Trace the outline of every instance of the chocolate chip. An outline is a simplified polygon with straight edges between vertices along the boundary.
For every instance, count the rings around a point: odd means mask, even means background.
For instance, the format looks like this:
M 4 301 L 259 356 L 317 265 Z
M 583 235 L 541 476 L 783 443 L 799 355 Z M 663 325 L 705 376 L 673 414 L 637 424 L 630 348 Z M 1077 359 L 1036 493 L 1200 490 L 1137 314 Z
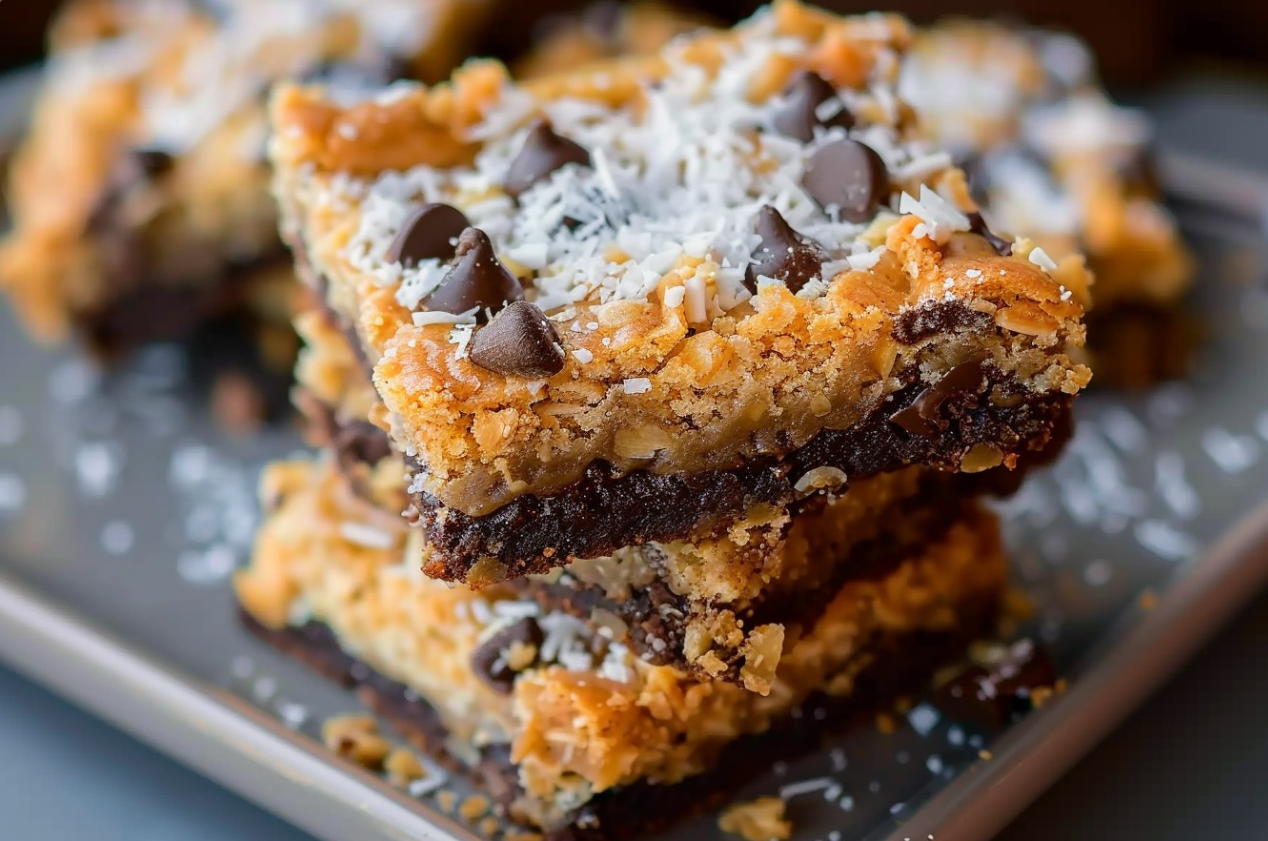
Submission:
M 937 382 L 924 389 L 909 406 L 891 415 L 890 420 L 914 435 L 933 435 L 946 425 L 940 414 L 941 407 L 951 398 L 964 394 L 975 393 L 981 389 L 985 380 L 984 359 L 976 358 L 958 364 L 949 371 Z
M 558 335 L 541 310 L 527 301 L 516 301 L 505 308 L 486 326 L 477 331 L 471 341 L 469 355 L 475 365 L 503 375 L 536 378 L 553 376 L 563 370 L 565 355 Z
M 387 252 L 386 259 L 390 262 L 399 262 L 407 266 L 414 266 L 426 259 L 451 260 L 457 251 L 454 241 L 471 225 L 462 212 L 448 204 L 432 203 L 423 205 L 410 216 L 402 226 Z
M 1024 639 L 993 652 L 990 660 L 971 665 L 937 690 L 936 703 L 949 718 L 994 727 L 1002 726 L 1033 708 L 1033 691 L 1042 687 L 1051 687 L 1058 679 L 1055 666 L 1045 652 L 1030 640 Z
M 476 321 L 483 324 L 489 319 L 486 310 L 499 310 L 508 302 L 523 300 L 523 290 L 521 284 L 498 260 L 488 236 L 478 228 L 468 227 L 460 234 L 452 266 L 442 282 L 424 301 L 428 309 L 458 314 L 477 308 Z
M 825 256 L 817 244 L 804 238 L 795 231 L 775 208 L 768 205 L 762 208 L 758 216 L 756 230 L 762 241 L 752 254 L 754 263 L 749 266 L 746 275 L 746 284 L 751 291 L 755 291 L 757 276 L 764 276 L 783 281 L 792 292 L 797 292 L 811 279 L 820 275 Z
M 1000 256 L 1011 256 L 1013 246 L 1011 242 L 993 233 L 987 225 L 983 216 L 980 212 L 969 213 L 970 231 L 983 237 Z
M 169 152 L 153 147 L 139 147 L 131 150 L 129 155 L 142 176 L 149 179 L 160 177 L 170 171 L 175 163 L 175 159 Z
M 827 81 L 813 71 L 801 71 L 783 91 L 784 104 L 773 119 L 773 125 L 782 134 L 804 142 L 813 140 L 815 126 L 852 128 L 856 122 L 853 115 L 841 102 L 840 110 L 826 121 L 819 119 L 818 108 L 826 101 L 837 98 L 837 92 Z
M 516 199 L 534 185 L 565 165 L 572 163 L 590 167 L 591 161 L 588 151 L 573 141 L 554 132 L 549 122 L 543 120 L 538 122 L 529 133 L 520 151 L 510 166 L 504 187 L 507 194 Z
M 875 151 L 865 144 L 849 139 L 842 139 L 823 147 L 811 157 L 803 177 L 803 184 L 813 199 L 823 208 L 837 206 L 842 219 L 857 223 L 869 221 L 889 192 L 889 179 L 885 163 Z
M 474 673 L 489 687 L 500 694 L 510 695 L 517 673 L 506 660 L 505 654 L 516 643 L 540 648 L 544 638 L 543 633 L 535 618 L 525 617 L 496 633 L 477 648 L 471 655 L 471 663 Z

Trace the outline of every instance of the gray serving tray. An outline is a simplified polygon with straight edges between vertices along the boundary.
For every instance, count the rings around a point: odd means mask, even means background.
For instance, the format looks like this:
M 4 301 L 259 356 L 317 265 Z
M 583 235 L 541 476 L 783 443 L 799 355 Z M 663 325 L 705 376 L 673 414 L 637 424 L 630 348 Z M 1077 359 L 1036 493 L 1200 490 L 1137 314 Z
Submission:
M 327 754 L 315 737 L 325 716 L 360 708 L 354 698 L 258 642 L 237 624 L 227 578 L 246 559 L 257 518 L 253 486 L 264 461 L 300 451 L 299 437 L 282 423 L 245 438 L 223 432 L 208 419 L 206 383 L 227 357 L 206 344 L 148 347 L 115 371 L 100 372 L 72 350 L 34 348 L 6 309 L 0 325 L 0 658 L 75 702 L 325 840 L 475 839 L 474 828 L 440 810 L 433 794 L 409 795 Z M 1167 184 L 1188 201 L 1183 217 L 1204 265 L 1192 309 L 1210 328 L 1193 378 L 1129 397 L 1095 394 L 1080 401 L 1078 435 L 1061 462 L 1002 505 L 1017 581 L 1038 608 L 1029 633 L 1045 641 L 1071 685 L 1068 691 L 1006 732 L 990 736 L 944 718 L 929 703 L 916 706 L 891 734 L 863 726 L 836 738 L 817 755 L 777 766 L 739 795 L 783 794 L 800 841 L 983 840 L 999 829 L 1157 687 L 1268 579 L 1268 258 L 1257 218 L 1268 192 L 1257 178 L 1226 163 L 1173 151 L 1162 158 Z M 0 122 L 22 123 L 29 84 L 0 85 Z M 720 838 L 710 815 L 663 836 L 667 840 Z M 1189 119 L 1163 121 L 1181 142 Z

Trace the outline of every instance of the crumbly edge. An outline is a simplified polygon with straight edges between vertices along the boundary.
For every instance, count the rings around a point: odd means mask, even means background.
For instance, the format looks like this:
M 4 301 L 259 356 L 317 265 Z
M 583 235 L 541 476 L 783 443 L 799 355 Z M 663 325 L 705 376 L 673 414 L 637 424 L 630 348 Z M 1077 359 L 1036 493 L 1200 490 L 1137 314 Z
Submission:
M 367 524 L 373 508 L 351 494 L 339 499 L 313 485 L 310 465 L 293 463 L 276 470 L 265 492 L 277 506 L 262 528 L 253 565 L 234 580 L 240 602 L 257 620 L 274 629 L 316 620 L 331 626 L 346 651 L 392 679 L 402 681 L 433 705 L 457 743 L 477 747 L 508 743 L 524 794 L 519 809 L 547 824 L 608 789 L 637 782 L 673 783 L 707 770 L 719 750 L 744 736 L 765 731 L 813 693 L 848 698 L 856 675 L 869 664 L 869 640 L 879 634 L 954 631 L 968 606 L 997 600 L 1004 586 L 1005 567 L 994 518 L 981 510 L 967 517 L 942 539 L 880 580 L 845 583 L 817 623 L 786 649 L 767 698 L 730 683 L 694 680 L 672 667 L 649 665 L 609 645 L 602 664 L 576 670 L 558 664 L 519 671 L 509 695 L 500 694 L 475 675 L 469 662 L 489 628 L 479 616 L 515 612 L 519 603 L 508 590 L 470 591 L 418 578 L 400 564 L 406 538 L 398 528 L 389 543 L 380 543 L 388 522 Z M 351 506 L 358 520 L 348 520 L 345 506 Z
M 1087 286 L 1087 275 L 1077 257 L 1063 262 L 1051 275 L 1027 259 L 1030 247 L 1023 243 L 1014 257 L 998 257 L 981 236 L 960 234 L 944 247 L 918 233 L 919 219 L 907 216 L 876 236 L 888 250 L 874 269 L 839 274 L 822 298 L 809 300 L 772 285 L 704 331 L 690 333 L 680 307 L 665 306 L 663 295 L 676 282 L 672 271 L 653 300 L 578 308 L 577 320 L 598 325 L 591 333 L 564 336 L 569 349 L 582 351 L 587 363 L 570 354 L 561 373 L 541 383 L 493 374 L 462 358 L 445 325 L 415 326 L 389 290 L 354 270 L 340 252 L 359 225 L 359 209 L 333 186 L 338 179 L 426 162 L 440 167 L 468 162 L 474 149 L 463 134 L 506 85 L 500 67 L 469 65 L 450 85 L 407 92 L 390 102 L 338 109 L 312 90 L 282 89 L 274 100 L 276 183 L 290 241 L 302 247 L 327 284 L 329 306 L 358 329 L 403 452 L 418 452 L 427 469 L 419 484 L 449 507 L 475 515 L 493 510 L 518 494 L 547 492 L 573 482 L 596 457 L 628 470 L 690 471 L 774 451 L 794 449 L 821 428 L 843 428 L 898 387 L 892 374 L 917 369 L 930 383 L 967 354 L 985 354 L 1036 391 L 1078 392 L 1090 375 L 1065 352 L 1083 342 L 1082 311 L 1072 290 Z M 904 312 L 954 299 L 992 318 L 989 330 L 935 338 L 911 348 L 893 338 L 893 322 Z M 601 101 L 632 95 L 646 62 L 607 68 L 603 87 L 583 73 L 532 83 L 525 88 L 544 98 L 564 92 Z M 626 381 L 647 379 L 651 390 L 631 394 Z M 797 22 L 803 7 L 783 3 L 778 8 Z M 703 48 L 725 35 L 699 36 Z M 947 190 L 964 190 L 950 174 Z
M 956 490 L 954 478 L 914 469 L 861 482 L 840 496 L 814 504 L 792 515 L 778 514 L 765 523 L 755 511 L 737 525 L 706 539 L 624 549 L 603 559 L 576 561 L 553 574 L 512 581 L 510 587 L 549 610 L 561 610 L 609 628 L 648 663 L 673 666 L 702 680 L 726 680 L 761 694 L 769 694 L 787 639 L 796 639 L 817 617 L 845 581 L 883 578 L 897 565 L 940 537 L 972 506 L 968 495 Z
M 1049 169 L 1060 190 L 1072 198 L 1081 215 L 1079 228 L 1068 235 L 1021 229 L 1009 232 L 1032 238 L 1054 257 L 1083 252 L 1096 282 L 1090 298 L 1101 313 L 1118 307 L 1143 305 L 1174 307 L 1191 285 L 1196 265 L 1155 185 L 1123 171 L 1105 148 L 1069 150 L 1049 159 Z M 967 134 L 974 153 L 985 156 L 1019 141 L 1027 113 L 1037 108 L 1068 107 L 1080 97 L 1106 98 L 1090 65 L 1085 79 L 1065 80 L 1055 77 L 1023 30 L 991 22 L 955 19 L 918 31 L 912 46 L 913 56 L 934 68 L 948 65 L 970 85 L 973 74 L 991 77 L 987 83 L 996 87 L 1010 76 L 1015 86 L 1013 108 L 975 111 L 968 102 L 946 117 L 935 116 L 928 122 L 935 137 Z M 1059 95 L 1055 101 L 1050 97 L 1055 88 Z M 1143 159 L 1148 150 L 1137 150 Z

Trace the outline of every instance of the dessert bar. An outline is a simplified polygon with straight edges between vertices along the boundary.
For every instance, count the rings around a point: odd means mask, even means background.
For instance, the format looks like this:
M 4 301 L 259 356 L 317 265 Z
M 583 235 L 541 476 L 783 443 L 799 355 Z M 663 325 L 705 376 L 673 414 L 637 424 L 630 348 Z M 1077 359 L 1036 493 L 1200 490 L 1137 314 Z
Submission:
M 387 482 L 367 498 L 348 489 L 342 474 L 327 464 L 293 461 L 272 467 L 261 484 L 267 513 L 252 563 L 234 582 L 251 627 L 274 643 L 350 685 L 423 749 L 474 770 L 513 820 L 560 832 L 559 838 L 610 837 L 706 804 L 768 763 L 808 746 L 810 735 L 842 723 L 867 702 L 918 688 L 941 662 L 993 628 L 1005 581 L 1005 567 L 994 517 L 975 507 L 965 507 L 941 535 L 895 563 L 863 572 L 835 587 L 818 620 L 782 641 L 782 655 L 766 696 L 730 682 L 695 679 L 672 665 L 650 664 L 616 639 L 611 626 L 543 606 L 510 587 L 456 588 L 419 576 L 409 530 L 385 511 L 382 494 L 400 493 Z
M 95 349 L 109 355 L 150 339 L 180 337 L 213 314 L 262 302 L 269 311 L 285 311 L 292 278 L 276 230 L 276 207 L 268 193 L 266 98 L 272 83 L 285 77 L 325 82 L 330 95 L 356 99 L 403 75 L 433 77 L 446 74 L 460 58 L 482 0 L 239 0 L 75 0 L 62 12 L 52 30 L 47 71 L 28 137 L 11 164 L 8 197 L 14 228 L 0 245 L 0 280 L 32 333 L 54 339 L 76 331 Z
M 1082 343 L 1087 273 L 1077 254 L 1055 259 L 1030 240 L 1005 241 L 987 229 L 949 155 L 922 140 L 916 114 L 894 94 L 909 27 L 893 17 L 840 18 L 782 1 L 729 32 L 684 35 L 659 54 L 517 83 L 496 63 L 471 63 L 446 84 L 395 88 L 391 95 L 346 106 L 319 87 L 283 86 L 274 97 L 273 155 L 285 237 L 337 331 L 355 338 L 352 353 L 370 372 L 382 405 L 370 413 L 408 464 L 412 515 L 426 531 L 427 575 L 483 586 L 652 542 L 691 540 L 764 509 L 792 510 L 810 490 L 828 493 L 911 464 L 969 473 L 1010 466 L 1047 445 L 1090 373 L 1069 355 Z

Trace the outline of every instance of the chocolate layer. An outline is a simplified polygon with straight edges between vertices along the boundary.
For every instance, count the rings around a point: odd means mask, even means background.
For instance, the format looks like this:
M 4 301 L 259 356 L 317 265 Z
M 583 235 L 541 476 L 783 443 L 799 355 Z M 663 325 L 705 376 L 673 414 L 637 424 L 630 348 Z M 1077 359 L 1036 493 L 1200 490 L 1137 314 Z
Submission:
M 998 603 L 991 598 L 964 612 L 975 617 L 954 632 L 894 634 L 875 637 L 868 648 L 875 654 L 869 666 L 855 677 L 853 694 L 849 699 L 813 696 L 802 707 L 827 713 L 790 717 L 764 734 L 743 738 L 725 747 L 716 758 L 714 770 L 671 785 L 636 784 L 607 790 L 569 816 L 567 823 L 546 833 L 546 841 L 616 841 L 639 837 L 724 803 L 736 790 L 767 771 L 773 762 L 793 758 L 814 750 L 825 736 L 867 721 L 876 710 L 898 696 L 919 692 L 939 666 L 958 659 L 969 642 L 992 633 L 998 612 Z M 521 794 L 515 769 L 504 747 L 483 748 L 476 768 L 467 767 L 445 749 L 446 731 L 434 709 L 407 687 L 373 671 L 344 652 L 329 629 L 317 623 L 279 631 L 266 628 L 243 611 L 242 620 L 251 632 L 346 688 L 354 688 L 361 700 L 411 744 L 452 768 L 465 771 L 513 820 L 515 799 Z
M 875 537 L 847 547 L 848 558 L 823 557 L 819 564 L 828 574 L 810 582 L 802 581 L 794 590 L 780 590 L 772 583 L 770 595 L 747 607 L 698 603 L 674 592 L 660 580 L 633 592 L 628 600 L 612 601 L 599 586 L 586 584 L 566 574 L 556 583 L 547 584 L 535 579 L 519 579 L 512 583 L 525 597 L 537 601 L 546 611 L 563 611 L 587 620 L 597 608 L 618 615 L 631 629 L 627 643 L 645 660 L 657 665 L 672 665 L 688 672 L 692 670 L 684 656 L 684 636 L 691 617 L 704 609 L 733 609 L 746 628 L 772 623 L 784 625 L 788 632 L 814 623 L 847 581 L 880 580 L 921 550 L 941 538 L 971 505 L 971 492 L 965 492 L 963 477 L 931 472 L 922 477 L 920 492 L 885 513 L 890 527 Z M 741 659 L 735 650 L 725 660 L 730 670 L 713 678 L 739 682 Z M 642 550 L 654 568 L 662 549 L 647 545 Z
M 473 517 L 446 506 L 425 491 L 413 494 L 413 507 L 426 531 L 431 550 L 426 575 L 451 581 L 465 580 L 473 565 L 495 558 L 505 579 L 543 573 L 575 559 L 601 557 L 625 546 L 685 539 L 703 529 L 737 520 L 756 505 L 795 506 L 795 481 L 812 469 L 822 466 L 836 467 L 855 480 L 916 464 L 957 471 L 964 453 L 978 443 L 994 447 L 1007 456 L 1045 449 L 1055 431 L 1066 428 L 1072 397 L 1062 394 L 1035 394 L 1000 370 L 984 364 L 981 389 L 947 395 L 937 406 L 937 415 L 924 434 L 913 434 L 891 419 L 916 403 L 928 391 L 912 371 L 909 384 L 855 425 L 843 430 L 823 430 L 803 447 L 784 456 L 757 459 L 730 469 L 683 474 L 636 471 L 621 475 L 604 461 L 591 463 L 582 478 L 553 495 L 523 495 L 488 515 Z

